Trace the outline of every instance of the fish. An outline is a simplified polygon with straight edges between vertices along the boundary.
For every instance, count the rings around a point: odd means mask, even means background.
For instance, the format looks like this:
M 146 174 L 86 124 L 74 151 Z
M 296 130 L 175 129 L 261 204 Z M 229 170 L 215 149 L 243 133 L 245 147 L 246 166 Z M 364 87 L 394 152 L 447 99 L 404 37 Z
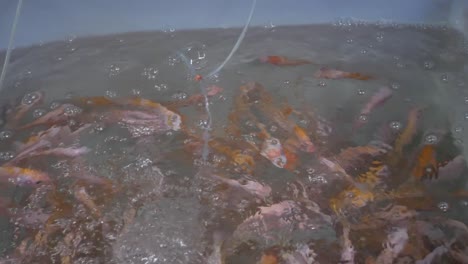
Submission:
M 71 118 L 78 115 L 83 111 L 75 105 L 65 103 L 54 109 L 43 116 L 25 125 L 19 127 L 18 129 L 21 130 L 43 125 L 56 125 L 61 124 L 67 121 Z
M 297 125 L 295 125 L 293 130 L 295 135 L 299 141 L 300 143 L 300 150 L 301 150 L 307 153 L 311 153 L 315 152 L 316 149 L 310 138 L 305 131 L 305 130 Z
M 259 198 L 263 200 L 267 198 L 271 193 L 272 189 L 268 186 L 254 181 L 246 180 L 242 182 L 237 181 L 237 180 L 225 178 L 214 174 L 211 174 L 211 178 L 212 177 L 238 190 L 241 190 L 248 193 L 253 196 Z
M 401 134 L 397 137 L 395 141 L 394 150 L 397 155 L 401 155 L 404 147 L 411 143 L 415 136 L 418 130 L 418 127 L 423 108 L 419 107 L 414 107 L 416 108 L 413 108 L 409 111 L 407 120 L 406 125 L 404 129 Z
M 156 108 L 152 112 L 135 110 L 122 110 L 116 109 L 109 112 L 104 118 L 103 122 L 108 124 L 121 123 L 130 133 L 134 137 L 148 136 L 149 135 L 171 131 L 177 131 L 181 129 L 182 119 L 180 115 L 167 109 L 167 108 L 161 106 Z
M 284 153 L 282 145 L 278 138 L 271 137 L 266 139 L 265 139 L 262 145 L 260 153 L 263 157 L 267 158 L 272 164 L 279 168 L 284 168 L 284 167 L 287 163 L 287 159 L 285 154 Z
M 89 195 L 84 187 L 76 187 L 74 191 L 74 195 L 77 200 L 84 204 L 87 209 L 95 216 L 99 218 L 103 215 L 93 200 L 93 198 Z
M 280 255 L 283 261 L 282 263 L 287 264 L 311 264 L 316 263 L 315 257 L 317 256 L 313 249 L 311 249 L 308 245 L 303 244 L 297 245 L 295 251 L 291 252 L 284 252 Z
M 375 263 L 384 264 L 392 264 L 406 245 L 409 239 L 406 227 L 396 227 L 388 235 L 387 241 L 383 244 L 384 248 L 377 258 Z
M 311 238 L 316 239 L 324 238 L 330 234 L 331 228 L 331 217 L 320 212 L 317 205 L 310 202 L 309 206 L 302 206 L 302 204 L 291 200 L 286 200 L 278 203 L 263 207 L 259 207 L 260 211 L 244 220 L 236 229 L 230 238 L 226 241 L 225 250 L 228 255 L 235 251 L 242 243 L 249 241 L 255 242 L 260 251 L 283 242 L 290 242 L 293 238 L 300 240 L 302 238 L 308 242 Z
M 38 185 L 42 183 L 50 183 L 51 181 L 50 177 L 46 173 L 39 171 L 31 169 L 11 166 L 2 166 L 0 169 L 0 180 L 5 181 L 10 181 L 16 184 L 23 185 Z
M 63 151 L 63 147 L 58 148 L 54 151 L 46 150 L 56 146 L 61 145 L 72 144 L 74 140 L 78 137 L 80 133 L 92 126 L 87 124 L 74 131 L 70 130 L 69 126 L 53 126 L 50 128 L 28 138 L 25 143 L 21 143 L 17 142 L 15 143 L 17 155 L 11 160 L 6 164 L 15 164 L 19 162 L 24 159 L 28 158 L 32 156 L 43 155 L 48 155 L 52 154 L 60 156 L 60 151 L 62 151 L 64 156 L 70 156 L 71 153 L 69 148 Z M 78 151 L 85 151 L 82 149 Z
M 315 78 L 330 79 L 346 79 L 365 80 L 369 80 L 373 77 L 366 75 L 356 72 L 350 72 L 342 71 L 325 67 L 322 67 L 321 69 L 317 71 L 314 75 Z
M 438 177 L 438 172 L 439 168 L 438 163 L 436 159 L 436 154 L 435 145 L 427 144 L 422 147 L 418 154 L 411 173 L 417 179 L 423 180 L 424 179 L 432 179 Z
M 75 158 L 86 154 L 90 152 L 92 150 L 87 147 L 82 146 L 84 147 L 59 147 L 41 151 L 35 152 L 28 156 L 30 157 L 51 155 L 60 157 Z
M 350 229 L 348 226 L 344 225 L 343 228 L 343 234 L 341 240 L 341 245 L 342 249 L 341 253 L 340 262 L 338 263 L 349 264 L 354 264 L 355 256 L 356 252 L 352 243 L 352 242 L 349 237 Z
M 259 62 L 279 66 L 297 66 L 302 65 L 311 64 L 311 62 L 307 60 L 301 59 L 294 59 L 282 56 L 275 55 L 272 55 L 268 56 L 263 56 L 258 59 Z
M 361 110 L 359 118 L 355 121 L 354 128 L 358 128 L 367 123 L 367 119 L 373 110 L 382 105 L 388 100 L 392 97 L 393 93 L 391 89 L 387 87 L 382 87 L 373 95 L 371 97 Z
M 44 93 L 41 91 L 37 91 L 28 94 L 24 97 L 20 104 L 13 110 L 14 115 L 12 117 L 8 118 L 7 127 L 12 128 L 16 127 L 16 126 L 20 120 L 24 117 L 26 113 L 38 104 L 42 102 L 44 97 Z M 28 101 L 24 101 L 27 96 Z

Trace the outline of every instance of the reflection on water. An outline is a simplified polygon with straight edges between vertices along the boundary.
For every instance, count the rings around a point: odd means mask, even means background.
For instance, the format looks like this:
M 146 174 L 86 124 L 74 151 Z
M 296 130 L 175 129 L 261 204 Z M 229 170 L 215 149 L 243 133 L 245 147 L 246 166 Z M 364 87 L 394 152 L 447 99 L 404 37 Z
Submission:
M 204 76 L 224 59 L 237 37 L 238 30 L 218 30 L 138 33 L 77 39 L 21 49 L 14 52 L 5 90 L 1 96 L 0 173 L 2 193 L 0 198 L 1 255 L 6 263 L 147 263 L 468 263 L 466 164 L 464 155 L 467 112 L 466 44 L 461 36 L 449 29 L 420 26 L 340 25 L 255 28 L 249 32 L 237 53 L 219 74 L 201 82 L 195 75 Z M 200 84 L 208 96 L 212 117 L 207 160 L 202 157 L 205 140 L 202 133 L 209 125 Z M 184 51 L 195 72 L 191 72 L 177 54 Z

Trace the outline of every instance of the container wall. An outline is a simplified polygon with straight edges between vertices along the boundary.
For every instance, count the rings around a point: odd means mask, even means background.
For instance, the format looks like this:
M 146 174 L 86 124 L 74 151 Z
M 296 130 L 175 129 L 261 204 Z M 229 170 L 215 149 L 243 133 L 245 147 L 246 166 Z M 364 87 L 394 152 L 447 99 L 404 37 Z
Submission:
M 245 21 L 252 0 L 227 1 L 211 0 L 194 1 L 190 0 L 141 0 L 137 1 L 119 0 L 85 0 L 75 1 L 49 0 L 43 1 L 25 0 L 17 32 L 15 43 L 20 46 L 77 36 L 133 31 L 167 29 L 223 27 L 241 26 Z M 458 16 L 459 10 L 453 7 L 461 4 L 466 0 L 355 0 L 351 1 L 335 0 L 258 0 L 256 12 L 252 24 L 266 26 L 289 24 L 301 24 L 335 22 L 342 18 L 349 18 L 368 21 L 391 21 L 401 23 L 446 23 L 452 15 Z M 5 48 L 16 6 L 17 0 L 2 0 L 0 4 L 0 48 Z

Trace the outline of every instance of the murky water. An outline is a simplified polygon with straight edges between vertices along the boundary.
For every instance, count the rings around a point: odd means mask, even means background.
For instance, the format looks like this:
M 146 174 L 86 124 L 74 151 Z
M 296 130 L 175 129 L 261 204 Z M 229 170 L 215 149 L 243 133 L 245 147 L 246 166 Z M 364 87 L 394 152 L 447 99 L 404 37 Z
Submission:
M 239 34 L 239 29 L 166 32 L 146 32 L 68 40 L 15 50 L 0 102 L 4 110 L 0 146 L 2 193 L 0 197 L 1 254 L 15 263 L 223 263 L 347 263 L 412 263 L 418 259 L 427 263 L 463 263 L 468 257 L 466 248 L 468 198 L 465 189 L 466 174 L 463 150 L 467 147 L 468 113 L 467 46 L 462 36 L 447 28 L 419 26 L 318 25 L 250 29 L 238 52 L 216 78 L 196 82 L 190 72 L 204 76 L 224 60 Z M 200 85 L 213 91 L 209 99 L 213 118 L 208 159 L 202 160 L 203 130 L 208 122 Z M 323 66 L 372 78 L 321 79 L 317 74 Z M 308 62 L 290 66 L 282 66 L 258 60 L 266 56 L 280 56 Z M 368 102 L 383 91 L 391 94 L 370 107 Z M 192 63 L 189 70 L 177 53 L 183 53 Z M 17 114 L 25 108 L 24 117 Z

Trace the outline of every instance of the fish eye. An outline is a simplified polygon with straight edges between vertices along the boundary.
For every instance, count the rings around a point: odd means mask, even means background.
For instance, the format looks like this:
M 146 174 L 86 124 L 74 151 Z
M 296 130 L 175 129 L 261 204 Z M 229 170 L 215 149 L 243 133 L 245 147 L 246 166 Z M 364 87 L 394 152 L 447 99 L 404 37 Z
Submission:
M 37 183 L 35 184 L 41 184 L 43 182 L 40 180 L 35 182 Z

